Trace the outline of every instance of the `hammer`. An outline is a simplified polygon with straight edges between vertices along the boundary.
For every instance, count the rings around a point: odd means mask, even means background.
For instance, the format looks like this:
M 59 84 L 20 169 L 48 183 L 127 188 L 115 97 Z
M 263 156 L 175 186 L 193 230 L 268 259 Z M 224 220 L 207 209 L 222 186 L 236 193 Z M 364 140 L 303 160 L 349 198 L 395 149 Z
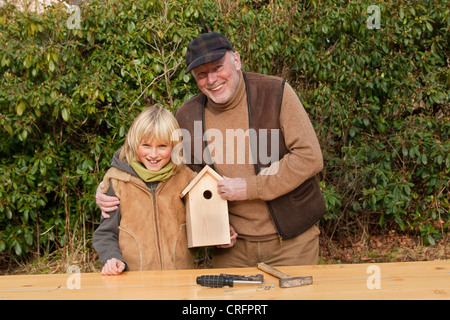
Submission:
M 280 279 L 279 281 L 279 285 L 281 288 L 296 287 L 302 286 L 309 285 L 313 283 L 312 276 L 297 277 L 293 277 L 285 274 L 278 270 L 264 263 L 258 263 L 257 267 L 261 270 L 274 276 Z

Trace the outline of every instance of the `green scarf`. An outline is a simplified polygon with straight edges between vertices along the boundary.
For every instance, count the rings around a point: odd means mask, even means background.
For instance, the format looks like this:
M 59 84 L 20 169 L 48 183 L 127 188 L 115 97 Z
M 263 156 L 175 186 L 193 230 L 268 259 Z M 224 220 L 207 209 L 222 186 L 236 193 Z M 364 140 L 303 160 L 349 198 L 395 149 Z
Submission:
M 157 172 L 151 171 L 150 171 L 141 163 L 137 161 L 133 161 L 130 165 L 144 182 L 154 182 L 159 181 L 163 182 L 169 179 L 173 173 L 174 166 L 171 160 L 162 168 Z

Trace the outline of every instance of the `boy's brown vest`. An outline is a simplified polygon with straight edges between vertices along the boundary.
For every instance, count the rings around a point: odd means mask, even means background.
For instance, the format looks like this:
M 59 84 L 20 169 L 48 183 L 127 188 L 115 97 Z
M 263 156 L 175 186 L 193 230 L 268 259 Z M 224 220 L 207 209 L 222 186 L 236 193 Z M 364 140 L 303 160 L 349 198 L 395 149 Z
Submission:
M 120 199 L 120 212 L 121 216 L 119 228 L 119 246 L 127 266 L 128 271 L 177 269 L 189 269 L 194 268 L 194 252 L 187 247 L 185 204 L 179 195 L 195 176 L 196 174 L 182 165 L 166 182 L 160 182 L 154 195 L 141 179 L 130 174 L 113 167 L 109 169 L 103 180 L 105 186 L 104 190 L 108 190 L 111 182 L 116 196 Z
M 326 212 L 325 200 L 320 190 L 317 177 L 315 176 L 304 182 L 294 190 L 267 203 L 270 212 L 280 236 L 287 239 L 292 238 L 304 232 L 317 222 Z M 279 159 L 289 152 L 285 145 L 279 121 L 279 116 L 282 103 L 285 80 L 281 78 L 252 73 L 243 73 L 246 88 L 249 119 L 249 128 L 255 129 L 256 137 L 259 141 L 259 129 L 268 129 L 267 150 L 271 150 L 270 145 L 271 141 L 270 131 L 276 129 L 279 133 Z M 189 148 L 191 156 L 187 164 L 194 171 L 200 171 L 206 163 L 204 157 L 197 159 L 198 154 L 208 154 L 203 136 L 205 129 L 204 113 L 207 97 L 201 93 L 188 101 L 178 109 L 175 115 L 182 129 L 189 131 L 190 136 L 183 135 L 183 141 L 185 148 Z M 259 174 L 260 170 L 271 163 L 264 165 L 260 162 L 258 154 L 253 151 L 253 159 L 257 159 L 255 166 L 255 174 Z M 202 121 L 202 134 L 194 134 L 194 121 Z M 201 145 L 201 153 L 193 151 Z M 256 146 L 258 141 L 251 141 L 251 146 Z

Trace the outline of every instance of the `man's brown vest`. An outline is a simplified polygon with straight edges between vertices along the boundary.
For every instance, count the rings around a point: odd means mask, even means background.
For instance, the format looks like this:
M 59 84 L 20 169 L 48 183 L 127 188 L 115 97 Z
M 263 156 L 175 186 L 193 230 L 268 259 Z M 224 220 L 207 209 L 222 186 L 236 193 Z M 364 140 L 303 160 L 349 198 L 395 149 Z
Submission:
M 294 190 L 273 200 L 266 202 L 280 236 L 287 239 L 295 237 L 313 226 L 326 212 L 325 200 L 320 190 L 317 177 L 315 176 L 304 182 Z M 257 137 L 250 135 L 250 139 L 254 138 L 258 141 L 250 141 L 251 146 L 258 145 L 260 129 L 267 129 L 268 135 L 267 140 L 267 150 L 271 150 L 270 146 L 271 140 L 270 134 L 271 130 L 279 130 L 279 159 L 288 153 L 280 127 L 279 118 L 282 103 L 285 80 L 277 77 L 245 72 L 243 76 L 246 88 L 249 119 L 249 128 L 254 129 Z M 186 164 L 193 170 L 198 172 L 207 164 L 213 167 L 203 155 L 209 155 L 203 136 L 205 132 L 205 111 L 207 97 L 201 93 L 189 100 L 178 109 L 175 116 L 179 123 L 181 128 L 188 131 L 189 135 L 183 134 L 184 148 L 191 151 Z M 271 164 L 262 164 L 257 152 L 252 152 L 253 159 L 257 159 L 255 166 L 255 174 L 259 173 L 261 169 Z M 194 121 L 202 123 L 202 131 L 194 130 Z M 201 152 L 196 152 L 201 147 Z

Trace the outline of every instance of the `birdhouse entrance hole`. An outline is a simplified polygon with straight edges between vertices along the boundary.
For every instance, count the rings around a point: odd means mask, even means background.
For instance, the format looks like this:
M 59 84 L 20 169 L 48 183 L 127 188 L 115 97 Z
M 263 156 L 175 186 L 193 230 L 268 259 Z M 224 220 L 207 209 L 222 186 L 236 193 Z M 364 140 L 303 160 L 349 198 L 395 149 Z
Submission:
M 206 199 L 211 199 L 212 197 L 212 192 L 209 190 L 207 190 L 203 192 L 203 197 Z

